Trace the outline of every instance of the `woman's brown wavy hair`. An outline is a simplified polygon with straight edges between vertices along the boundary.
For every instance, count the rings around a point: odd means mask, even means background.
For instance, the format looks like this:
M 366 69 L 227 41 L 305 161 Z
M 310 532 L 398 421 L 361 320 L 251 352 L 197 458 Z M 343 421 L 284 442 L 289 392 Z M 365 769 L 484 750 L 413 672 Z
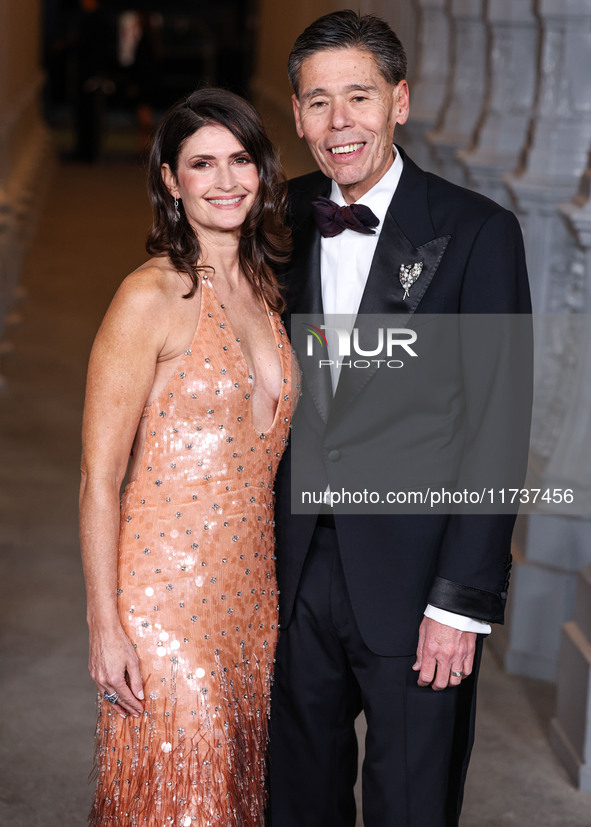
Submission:
M 189 276 L 192 286 L 183 298 L 192 298 L 198 287 L 200 246 L 198 237 L 188 221 L 179 199 L 180 219 L 176 215 L 173 198 L 164 184 L 161 173 L 162 164 L 167 163 L 176 178 L 180 151 L 185 141 L 203 126 L 215 124 L 227 128 L 237 139 L 255 164 L 259 178 L 259 188 L 253 205 L 242 226 L 239 244 L 239 262 L 242 270 L 257 292 L 263 295 L 270 307 L 279 312 L 283 311 L 284 303 L 274 271 L 286 263 L 291 251 L 291 234 L 285 223 L 286 205 L 286 181 L 277 153 L 267 135 L 259 114 L 250 103 L 230 91 L 212 87 L 199 89 L 172 107 L 165 115 L 154 134 L 148 161 L 148 189 L 153 211 L 153 221 L 146 244 L 147 253 L 158 256 L 168 255 L 176 270 Z

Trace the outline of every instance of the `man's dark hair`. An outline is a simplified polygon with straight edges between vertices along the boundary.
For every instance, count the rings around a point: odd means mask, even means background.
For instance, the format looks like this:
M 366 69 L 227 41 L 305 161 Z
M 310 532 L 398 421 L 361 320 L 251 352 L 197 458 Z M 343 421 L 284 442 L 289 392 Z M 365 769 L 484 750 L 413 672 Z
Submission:
M 296 96 L 299 97 L 299 79 L 302 63 L 308 57 L 319 51 L 347 48 L 358 48 L 371 53 L 381 74 L 388 83 L 395 85 L 406 77 L 407 61 L 403 46 L 395 33 L 385 21 L 373 15 L 360 15 L 352 10 L 343 10 L 324 15 L 308 26 L 296 40 L 288 61 L 288 75 Z
M 285 223 L 286 205 L 286 182 L 277 152 L 269 140 L 259 114 L 250 103 L 229 91 L 218 88 L 201 88 L 177 103 L 165 114 L 153 137 L 148 164 L 148 189 L 153 211 L 153 220 L 146 246 L 148 253 L 157 256 L 167 255 L 177 271 L 188 274 L 192 285 L 185 297 L 192 298 L 198 287 L 199 258 L 201 250 L 199 240 L 188 220 L 181 200 L 176 212 L 173 198 L 163 182 L 161 171 L 162 164 L 167 163 L 176 178 L 179 155 L 186 141 L 203 127 L 209 125 L 223 126 L 231 132 L 250 156 L 258 171 L 259 187 L 254 202 L 241 229 L 239 256 L 241 269 L 257 291 L 261 293 L 273 309 L 282 311 L 284 304 L 274 271 L 288 260 L 291 250 L 291 234 Z

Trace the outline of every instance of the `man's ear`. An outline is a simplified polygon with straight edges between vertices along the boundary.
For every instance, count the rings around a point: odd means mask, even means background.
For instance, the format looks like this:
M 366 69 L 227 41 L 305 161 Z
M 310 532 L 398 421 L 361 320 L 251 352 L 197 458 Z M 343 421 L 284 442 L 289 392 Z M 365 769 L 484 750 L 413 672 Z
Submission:
M 164 184 L 170 193 L 174 197 L 178 197 L 178 193 L 176 180 L 174 175 L 168 163 L 163 163 L 161 167 L 161 174 Z
M 406 80 L 402 80 L 395 88 L 393 92 L 394 96 L 394 109 L 396 117 L 395 122 L 402 125 L 407 121 L 409 114 L 409 109 L 410 105 L 409 100 L 409 88 Z
M 301 124 L 301 120 L 300 103 L 296 95 L 294 93 L 291 97 L 293 109 L 294 117 L 296 128 L 297 133 L 299 138 L 304 138 L 304 133 Z

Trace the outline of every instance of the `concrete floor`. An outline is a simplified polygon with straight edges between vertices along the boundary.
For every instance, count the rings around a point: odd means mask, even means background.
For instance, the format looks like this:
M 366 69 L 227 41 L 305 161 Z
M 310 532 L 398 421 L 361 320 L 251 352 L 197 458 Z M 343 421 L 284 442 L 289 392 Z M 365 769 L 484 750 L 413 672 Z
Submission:
M 6 827 L 84 827 L 91 797 L 88 777 L 91 767 L 95 711 L 93 686 L 87 674 L 83 582 L 78 553 L 76 513 L 81 416 L 85 368 L 92 339 L 106 307 L 121 278 L 144 259 L 143 243 L 149 217 L 142 171 L 131 164 L 105 163 L 92 169 L 76 165 L 61 166 L 57 171 L 23 280 L 29 296 L 19 308 L 24 322 L 9 333 L 16 350 L 0 364 L 8 385 L 0 399 L 0 650 L 2 655 L 0 737 L 0 823 Z M 552 755 L 545 736 L 554 701 L 551 685 L 505 675 L 491 654 L 486 654 L 480 685 L 479 726 L 461 827 L 509 827 L 516 824 L 540 827 L 591 827 L 591 797 L 577 793 Z

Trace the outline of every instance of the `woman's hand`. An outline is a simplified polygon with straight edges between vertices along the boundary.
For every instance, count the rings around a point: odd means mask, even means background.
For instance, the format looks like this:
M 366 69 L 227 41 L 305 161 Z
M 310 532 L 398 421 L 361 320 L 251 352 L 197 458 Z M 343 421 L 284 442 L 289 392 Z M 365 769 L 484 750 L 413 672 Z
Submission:
M 119 696 L 117 701 L 111 704 L 112 708 L 124 717 L 128 714 L 138 717 L 142 714 L 144 697 L 142 680 L 137 656 L 131 642 L 120 625 L 108 632 L 95 630 L 91 626 L 90 641 L 89 670 L 92 678 L 95 682 L 101 695 L 115 693 Z

